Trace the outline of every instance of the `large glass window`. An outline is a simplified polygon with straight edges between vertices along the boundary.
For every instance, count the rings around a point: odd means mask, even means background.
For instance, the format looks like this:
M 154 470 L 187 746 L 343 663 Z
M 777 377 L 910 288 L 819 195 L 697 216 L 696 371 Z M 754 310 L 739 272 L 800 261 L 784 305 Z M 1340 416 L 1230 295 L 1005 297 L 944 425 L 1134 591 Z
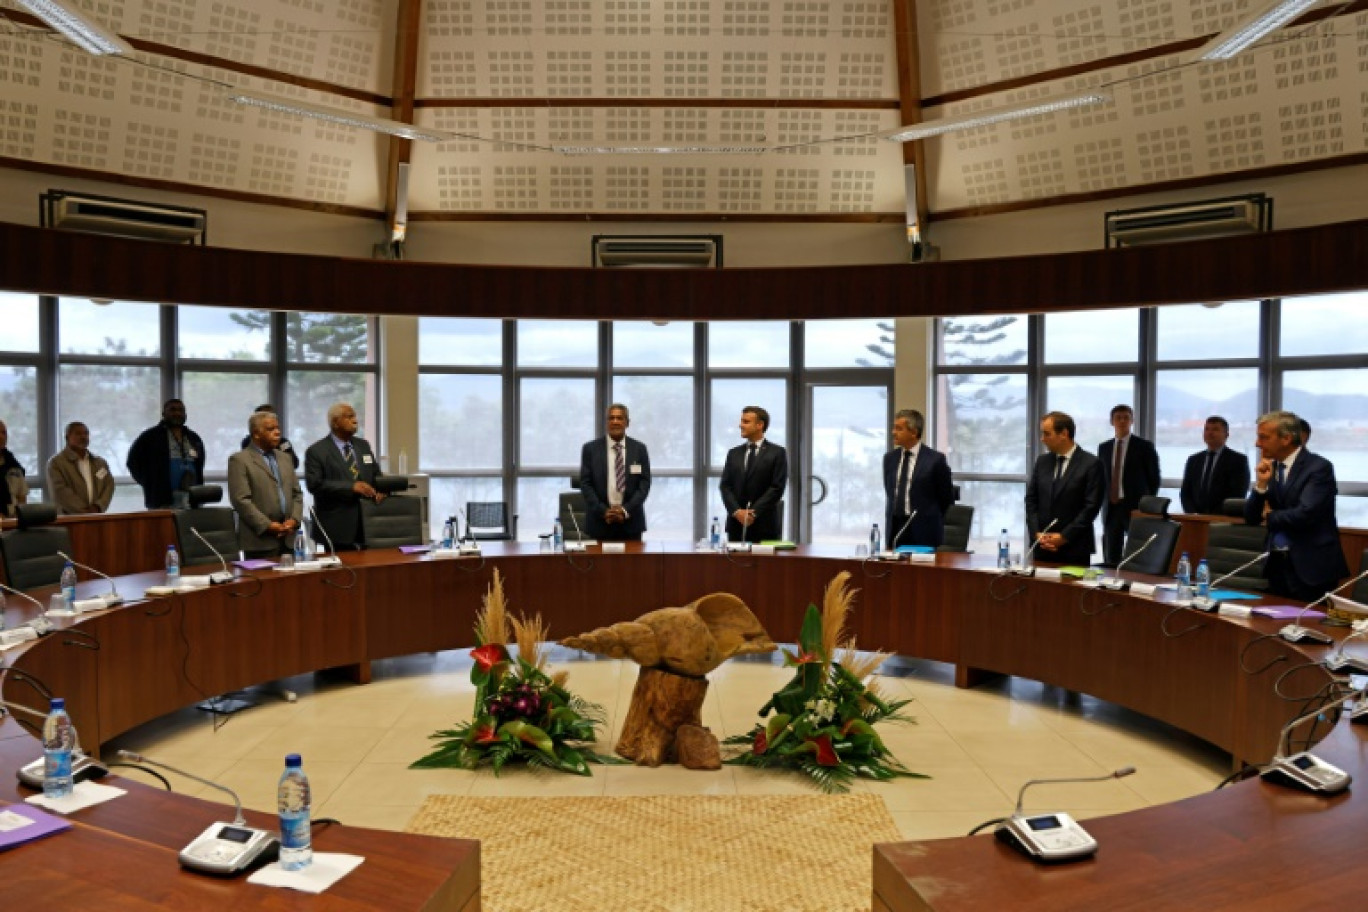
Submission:
M 599 427 L 595 419 L 594 396 L 594 381 L 590 378 L 528 378 L 521 379 L 519 429 L 521 465 L 530 468 L 553 468 L 562 467 L 578 470 L 582 444 L 598 435 Z
M 598 360 L 598 335 L 596 323 L 585 321 L 522 320 L 517 322 L 517 340 L 518 362 L 521 367 L 596 367 Z
M 649 450 L 653 471 L 670 470 L 691 470 L 694 463 L 694 384 L 691 376 L 642 376 L 620 375 L 613 378 L 613 401 L 625 404 L 630 410 L 630 425 L 627 434 L 644 442 Z
M 1231 426 L 1228 447 L 1247 454 L 1254 453 L 1255 420 L 1258 414 L 1258 372 L 1256 368 L 1211 370 L 1162 370 L 1157 372 L 1155 390 L 1155 443 L 1159 453 L 1162 470 L 1166 477 L 1180 478 L 1188 456 L 1204 448 L 1202 433 L 1207 417 L 1223 416 Z
M 1237 301 L 1214 304 L 1166 306 L 1157 309 L 1157 356 L 1160 361 L 1191 360 L 1212 360 L 1257 357 L 1260 332 L 1260 301 Z
M 824 320 L 808 322 L 805 326 L 804 362 L 807 368 L 881 367 L 890 369 L 894 363 L 894 327 L 892 323 L 875 320 Z
M 287 377 L 285 406 L 289 419 L 289 436 L 301 449 L 329 433 L 327 411 L 334 403 L 345 402 L 352 405 L 356 412 L 359 424 L 358 435 L 368 439 L 379 449 L 378 428 L 373 426 L 377 410 L 378 377 L 373 371 L 322 371 L 290 370 Z
M 188 371 L 183 374 L 181 396 L 187 407 L 187 425 L 200 435 L 205 445 L 206 474 L 227 473 L 227 459 L 241 448 L 243 438 L 247 436 L 248 419 L 257 406 L 269 399 L 268 376 L 263 373 L 237 373 L 206 371 Z
M 1368 368 L 1340 370 L 1306 370 L 1286 371 L 1283 376 L 1283 405 L 1309 422 L 1312 427 L 1312 437 L 1309 449 L 1326 457 L 1334 464 L 1337 481 L 1368 481 Z
M 1068 364 L 1136 361 L 1139 351 L 1139 311 L 1132 309 L 1075 312 L 1046 314 L 1045 319 L 1045 363 L 1050 364 Z
M 637 321 L 623 321 L 613 323 L 613 369 L 688 369 L 694 365 L 694 323 L 673 322 L 662 325 Z
M 1344 294 L 1287 298 L 1281 302 L 1279 354 L 1283 356 L 1343 355 L 1361 355 L 1368 351 L 1368 323 L 1362 318 L 1368 307 L 1368 290 Z
M 127 476 L 126 457 L 133 440 L 146 428 L 161 421 L 161 370 L 154 366 L 76 364 L 60 366 L 58 396 L 58 433 L 70 421 L 81 421 L 88 426 L 91 436 L 91 450 L 106 459 L 116 476 Z M 194 427 L 194 411 L 190 415 L 190 427 Z
M 939 423 L 947 432 L 932 437 L 937 447 L 943 447 L 953 472 L 1025 474 L 1032 431 L 1028 421 L 1027 375 L 1021 374 L 976 373 L 972 374 L 941 374 L 938 378 L 937 395 L 941 410 Z
M 161 308 L 154 304 L 106 301 L 98 303 L 87 298 L 64 298 L 59 300 L 60 350 L 63 354 L 155 357 L 161 355 L 160 326 Z
M 419 439 L 424 469 L 428 471 L 459 470 L 502 470 L 503 413 L 502 378 L 496 374 L 444 374 L 421 374 L 419 380 Z
M 1119 404 L 1132 404 L 1135 400 L 1135 381 L 1133 376 L 1052 376 L 1047 379 L 1045 411 L 1060 411 L 1069 414 L 1074 420 L 1077 428 L 1075 442 L 1095 455 L 1100 444 L 1114 437 L 1114 431 L 1110 424 L 1110 409 Z M 1032 429 L 1034 436 L 1038 437 L 1038 427 Z
M 720 472 L 728 451 L 743 442 L 738 429 L 743 406 L 756 406 L 766 409 L 770 417 L 770 423 L 765 434 L 766 439 L 781 445 L 786 444 L 787 406 L 787 380 L 758 378 L 754 379 L 714 379 L 711 384 L 710 433 L 711 440 L 710 463 Z
M 319 313 L 287 313 L 286 318 L 286 360 L 293 364 L 321 364 L 354 365 L 371 363 L 374 359 L 376 347 L 374 320 L 363 315 Z
M 475 367 L 480 366 L 498 367 L 503 361 L 502 336 L 502 321 L 493 319 L 419 318 L 419 362 L 426 366 L 450 365 Z
M 0 420 L 5 423 L 8 434 L 8 447 L 29 475 L 43 476 L 44 468 L 39 462 L 37 371 L 34 367 L 11 365 L 0 367 Z
M 246 361 L 266 361 L 270 355 L 271 334 L 269 330 L 271 315 L 269 311 L 253 310 L 243 311 L 213 307 L 183 306 L 177 309 L 178 353 L 181 358 L 192 359 Z
M 766 322 L 744 321 L 740 322 L 715 322 L 708 326 L 708 362 L 710 368 L 776 368 L 787 369 L 790 362 L 790 327 L 788 323 L 773 321 Z
M 3 340 L 0 340 L 0 351 L 19 352 L 38 352 L 40 347 L 39 330 L 39 299 L 37 295 L 0 292 L 0 323 L 5 329 Z

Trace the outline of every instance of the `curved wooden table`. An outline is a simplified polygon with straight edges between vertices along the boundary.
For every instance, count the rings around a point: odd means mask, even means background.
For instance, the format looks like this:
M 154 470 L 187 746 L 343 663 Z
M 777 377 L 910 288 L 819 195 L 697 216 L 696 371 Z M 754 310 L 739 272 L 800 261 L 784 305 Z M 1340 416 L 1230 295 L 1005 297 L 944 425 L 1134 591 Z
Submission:
M 934 565 L 860 565 L 844 555 L 811 547 L 779 555 L 722 557 L 649 543 L 620 554 L 542 555 L 531 546 L 489 544 L 484 561 L 426 559 L 390 551 L 347 554 L 347 569 L 285 574 L 266 571 L 260 578 L 87 615 L 53 635 L 0 656 L 0 662 L 34 676 L 67 700 L 85 743 L 91 749 L 133 727 L 214 694 L 312 670 L 345 667 L 364 682 L 373 659 L 471 646 L 474 615 L 496 565 L 503 571 L 512 608 L 542 614 L 558 638 L 720 590 L 744 598 L 773 636 L 784 641 L 796 635 L 804 610 L 838 571 L 851 570 L 860 593 L 850 627 L 863 646 L 955 664 L 962 686 L 990 673 L 1021 675 L 1112 701 L 1184 729 L 1246 761 L 1266 761 L 1295 707 L 1273 693 L 1272 680 L 1286 669 L 1325 653 L 1267 638 L 1249 651 L 1253 674 L 1240 670 L 1240 653 L 1250 641 L 1282 624 L 1181 612 L 1167 633 L 1160 625 L 1172 607 L 1155 600 L 1099 591 L 1060 581 L 993 577 L 964 555 L 939 555 Z M 1124 906 L 1143 895 L 1146 907 L 1191 905 L 1197 872 L 1209 887 L 1234 890 L 1260 871 L 1259 901 L 1306 902 L 1289 870 L 1341 873 L 1327 844 L 1357 846 L 1358 829 L 1368 829 L 1368 815 L 1342 810 L 1355 802 L 1353 793 L 1326 801 L 1251 782 L 1195 799 L 1088 823 L 1104 846 L 1094 862 L 1044 872 L 987 838 L 881 845 L 875 852 L 875 908 L 981 908 L 993 900 L 1018 908 L 1035 899 L 1054 908 Z M 135 804 L 85 813 L 111 833 L 138 831 L 182 806 L 195 811 L 158 831 L 165 846 L 177 848 L 222 812 L 215 805 L 138 788 Z M 1325 756 L 1358 776 L 1368 773 L 1359 735 L 1344 722 L 1324 745 Z M 7 720 L 0 733 L 0 775 L 37 753 L 36 743 Z M 1313 665 L 1291 679 L 1297 693 L 1309 693 L 1329 682 L 1327 672 Z M 161 581 L 158 573 L 118 578 L 126 599 Z M 3 682 L 5 698 L 33 704 L 37 695 L 12 678 Z M 1231 862 L 1223 867 L 1201 863 L 1197 835 Z M 396 834 L 333 828 L 377 847 Z M 20 793 L 12 778 L 0 787 L 0 800 L 14 800 Z M 80 596 L 104 592 L 108 583 L 82 582 Z M 10 623 L 26 616 L 11 600 Z

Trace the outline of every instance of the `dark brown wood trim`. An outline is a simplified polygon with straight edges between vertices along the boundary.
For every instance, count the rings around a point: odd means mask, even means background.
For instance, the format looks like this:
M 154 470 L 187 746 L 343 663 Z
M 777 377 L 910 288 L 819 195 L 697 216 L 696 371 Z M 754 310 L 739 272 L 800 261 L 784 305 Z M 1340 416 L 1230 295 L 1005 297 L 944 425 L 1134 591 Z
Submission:
M 194 195 L 261 205 L 291 208 L 334 215 L 376 219 L 383 219 L 384 213 L 377 210 L 315 201 L 301 200 L 150 178 L 130 176 L 95 170 L 0 156 L 0 167 L 65 177 L 99 181 L 112 184 Z
M 808 224 L 831 223 L 904 223 L 906 214 L 900 212 L 824 213 L 742 213 L 704 212 L 687 213 L 665 212 L 603 213 L 581 212 L 570 213 L 473 211 L 452 212 L 426 210 L 409 213 L 409 222 L 573 222 L 577 223 L 594 222 L 745 223 L 797 223 Z
M 1133 197 L 1146 194 L 1199 188 L 1243 181 L 1260 180 L 1290 175 L 1368 164 L 1368 151 L 1305 162 L 1289 163 L 1239 171 L 1101 190 L 984 206 L 939 210 L 932 214 L 935 221 L 971 218 L 1113 199 Z
M 401 0 L 396 11 L 396 28 L 392 90 L 394 94 L 394 105 L 391 116 L 400 122 L 413 123 L 417 76 L 417 53 L 422 11 L 422 0 Z M 385 207 L 392 225 L 398 209 L 398 197 L 400 165 L 411 163 L 412 141 L 399 137 L 391 137 L 388 144 L 385 184 Z
M 1203 46 L 1219 33 L 1182 40 L 1033 74 L 923 98 L 921 107 L 926 108 L 972 99 L 1094 72 L 1194 50 Z M 1284 29 L 1289 31 L 1326 19 L 1353 15 L 1368 8 L 1368 0 L 1355 0 L 1347 5 L 1309 11 Z
M 9 291 L 173 303 L 304 311 L 510 318 L 705 320 L 870 318 L 1061 311 L 1317 294 L 1368 289 L 1368 219 L 1223 239 L 1009 258 L 848 266 L 660 270 L 529 267 L 448 264 L 333 257 L 164 244 L 0 223 L 0 283 Z
M 919 44 L 916 0 L 891 0 L 894 14 L 899 93 L 901 102 L 900 111 L 901 124 L 905 126 L 920 123 L 923 118 L 922 113 Z M 904 165 L 914 165 L 915 207 L 918 225 L 926 225 L 928 215 L 925 146 L 923 142 L 902 143 L 902 157 Z
M 553 109 L 575 107 L 607 108 L 678 108 L 780 109 L 865 110 L 897 110 L 901 106 L 897 99 L 850 98 L 846 99 L 780 98 L 697 98 L 693 97 L 667 98 L 618 97 L 614 98 L 582 97 L 511 97 L 420 98 L 415 101 L 416 108 L 475 108 L 542 107 Z

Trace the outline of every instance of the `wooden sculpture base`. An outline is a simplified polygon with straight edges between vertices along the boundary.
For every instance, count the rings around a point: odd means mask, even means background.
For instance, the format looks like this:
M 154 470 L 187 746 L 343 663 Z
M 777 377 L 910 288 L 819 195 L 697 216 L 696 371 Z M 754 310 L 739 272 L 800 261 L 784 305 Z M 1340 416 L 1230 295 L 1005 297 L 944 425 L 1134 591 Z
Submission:
M 654 767 L 677 761 L 676 739 L 678 730 L 683 726 L 701 726 L 701 710 L 708 688 L 707 678 L 681 675 L 663 669 L 642 667 L 640 671 L 620 738 L 615 748 L 616 753 L 638 765 Z

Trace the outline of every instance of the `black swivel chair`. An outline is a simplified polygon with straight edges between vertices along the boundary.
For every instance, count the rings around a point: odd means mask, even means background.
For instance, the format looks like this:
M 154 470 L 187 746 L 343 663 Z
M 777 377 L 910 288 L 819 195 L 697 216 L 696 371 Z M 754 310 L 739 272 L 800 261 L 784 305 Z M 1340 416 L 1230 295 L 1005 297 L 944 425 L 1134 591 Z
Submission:
M 1135 512 L 1167 518 L 1171 502 L 1171 498 L 1154 495 L 1149 495 L 1139 498 Z
M 377 481 L 377 490 L 388 495 L 381 503 L 361 501 L 361 519 L 366 549 L 398 548 L 403 546 L 423 544 L 425 540 L 421 511 L 422 503 L 419 498 L 397 493 L 407 490 L 409 484 L 407 476 L 381 476 Z
M 220 564 L 220 555 L 226 560 L 236 560 L 241 554 L 237 535 L 235 511 L 229 507 L 207 506 L 221 502 L 224 490 L 221 485 L 205 484 L 191 487 L 188 492 L 190 508 L 174 512 L 174 521 L 183 568 L 206 564 Z
M 940 552 L 967 552 L 972 529 L 972 525 L 975 507 L 956 503 L 951 505 L 947 510 L 945 516 L 943 542 L 936 550 Z
M 1214 523 L 1209 526 L 1206 557 L 1213 581 L 1236 569 L 1265 551 L 1268 536 L 1266 527 L 1241 524 Z M 1266 561 L 1253 564 L 1238 576 L 1233 577 L 1224 584 L 1230 588 L 1264 592 L 1268 587 L 1265 571 Z
M 1226 498 L 1221 505 L 1221 514 L 1226 516 L 1243 518 L 1244 514 L 1245 498 Z
M 66 562 L 57 552 L 72 553 L 70 532 L 66 527 L 50 525 L 57 519 L 57 507 L 49 502 L 16 506 L 17 528 L 0 534 L 0 550 L 9 587 L 22 591 L 59 584 L 62 571 Z
M 1124 569 L 1159 576 L 1167 576 L 1181 530 L 1181 523 L 1156 516 L 1135 514 L 1131 518 L 1122 555 L 1122 562 L 1129 561 Z M 1155 538 L 1147 545 L 1152 534 Z
M 506 502 L 466 502 L 466 515 L 471 539 L 490 541 L 511 541 L 516 539 L 517 515 L 509 516 Z

